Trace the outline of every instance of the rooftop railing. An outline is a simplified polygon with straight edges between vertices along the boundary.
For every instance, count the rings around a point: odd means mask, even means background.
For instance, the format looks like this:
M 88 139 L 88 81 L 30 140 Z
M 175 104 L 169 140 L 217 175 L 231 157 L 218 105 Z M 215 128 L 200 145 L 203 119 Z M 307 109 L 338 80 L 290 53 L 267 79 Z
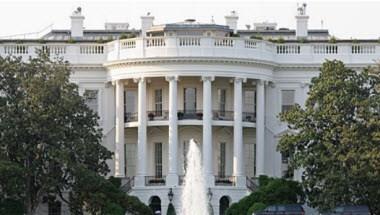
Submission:
M 141 58 L 180 57 L 221 58 L 246 59 L 261 60 L 274 63 L 288 63 L 319 64 L 325 61 L 325 59 L 337 59 L 347 63 L 370 64 L 374 63 L 374 60 L 380 59 L 380 43 L 373 41 L 338 42 L 332 43 L 319 41 L 315 42 L 311 41 L 305 42 L 285 41 L 282 43 L 274 43 L 269 41 L 234 37 L 173 36 L 159 37 L 137 38 L 118 40 L 106 43 L 96 43 L 75 41 L 75 43 L 61 42 L 16 41 L 1 41 L 0 48 L 0 56 L 10 55 L 19 56 L 26 59 L 30 56 L 35 56 L 38 49 L 48 53 L 52 56 L 57 56 L 62 57 L 71 63 L 90 64 L 94 63 L 101 64 L 111 61 L 117 60 Z

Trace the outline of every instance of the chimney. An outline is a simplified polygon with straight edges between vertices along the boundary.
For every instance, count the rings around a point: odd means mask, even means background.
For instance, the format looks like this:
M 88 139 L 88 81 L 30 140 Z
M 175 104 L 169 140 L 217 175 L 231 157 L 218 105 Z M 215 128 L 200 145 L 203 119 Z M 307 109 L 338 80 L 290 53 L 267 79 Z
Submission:
M 230 30 L 231 28 L 236 35 L 237 32 L 237 22 L 239 17 L 237 15 L 236 11 L 231 11 L 231 14 L 226 16 L 225 17 L 226 25 L 229 26 Z
M 299 38 L 306 38 L 308 35 L 308 22 L 309 16 L 306 15 L 306 3 L 303 3 L 302 6 L 298 7 L 297 10 L 298 13 L 295 18 L 296 18 L 296 37 Z
M 146 34 L 147 30 L 148 30 L 153 26 L 154 16 L 151 16 L 149 11 L 146 16 L 141 16 L 141 35 L 142 37 L 146 37 Z
M 81 7 L 78 7 L 72 14 L 70 17 L 71 19 L 71 37 L 74 38 L 79 38 L 83 37 L 83 31 L 84 27 L 83 26 L 83 22 L 85 18 L 81 13 L 82 11 Z

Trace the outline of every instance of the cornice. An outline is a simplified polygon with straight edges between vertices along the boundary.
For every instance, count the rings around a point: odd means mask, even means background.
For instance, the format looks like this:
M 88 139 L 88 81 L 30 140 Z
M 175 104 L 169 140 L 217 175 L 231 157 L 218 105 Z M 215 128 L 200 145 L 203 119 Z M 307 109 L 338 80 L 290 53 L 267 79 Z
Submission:
M 102 64 L 71 64 L 70 67 L 74 72 L 77 71 L 104 71 L 105 73 L 106 69 Z
M 195 63 L 218 64 L 234 64 L 238 65 L 249 66 L 253 65 L 268 68 L 276 68 L 277 64 L 269 61 L 257 60 L 253 59 L 231 58 L 223 58 L 219 57 L 215 58 L 203 57 L 161 57 L 159 58 L 140 58 L 120 60 L 108 62 L 102 65 L 108 69 L 114 69 L 121 68 L 129 66 L 141 65 L 158 64 L 168 64 Z

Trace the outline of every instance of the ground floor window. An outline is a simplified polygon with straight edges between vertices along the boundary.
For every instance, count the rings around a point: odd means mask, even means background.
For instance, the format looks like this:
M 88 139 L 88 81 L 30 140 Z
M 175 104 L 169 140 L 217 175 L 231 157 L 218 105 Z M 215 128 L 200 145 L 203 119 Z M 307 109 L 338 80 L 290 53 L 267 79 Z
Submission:
M 229 207 L 229 202 L 230 204 L 229 198 L 226 196 L 224 196 L 220 199 L 219 204 L 219 214 L 221 215 L 225 215 L 226 213 L 227 208 Z
M 162 176 L 162 143 L 158 142 L 156 143 L 155 144 L 155 175 L 157 178 L 161 178 Z

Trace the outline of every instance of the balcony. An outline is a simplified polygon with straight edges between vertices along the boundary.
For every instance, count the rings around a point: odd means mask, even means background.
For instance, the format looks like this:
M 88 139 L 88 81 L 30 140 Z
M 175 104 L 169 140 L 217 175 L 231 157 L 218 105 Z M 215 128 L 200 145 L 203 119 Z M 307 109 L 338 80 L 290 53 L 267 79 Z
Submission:
M 165 176 L 145 176 L 145 186 L 165 186 L 166 182 L 165 180 Z
M 243 122 L 249 122 L 253 123 L 256 122 L 256 113 L 254 112 L 243 112 Z
M 169 112 L 167 111 L 160 110 L 162 111 L 148 111 L 147 113 L 148 119 L 149 121 L 153 121 L 168 120 L 169 118 Z
M 178 120 L 203 120 L 203 111 L 201 110 L 179 110 L 177 113 Z M 169 113 L 166 109 L 161 111 L 147 111 L 147 117 L 148 121 L 165 121 L 169 120 Z M 232 111 L 222 111 L 214 110 L 212 113 L 212 119 L 216 121 L 233 121 L 234 119 L 234 112 Z M 242 122 L 248 122 L 252 123 L 256 122 L 256 113 L 254 112 L 243 112 Z M 124 117 L 125 119 L 125 123 L 138 121 L 138 113 L 136 112 L 126 112 Z
M 231 121 L 235 120 L 234 119 L 234 112 L 232 111 L 224 111 L 214 110 L 213 113 L 213 120 Z
M 236 177 L 234 176 L 215 176 L 215 185 L 218 186 L 235 186 L 236 184 Z
M 124 115 L 124 122 L 133 122 L 138 121 L 138 113 L 136 112 L 126 112 Z
M 178 110 L 177 114 L 178 120 L 190 120 L 188 119 L 202 120 L 203 118 L 203 111 L 201 110 Z

